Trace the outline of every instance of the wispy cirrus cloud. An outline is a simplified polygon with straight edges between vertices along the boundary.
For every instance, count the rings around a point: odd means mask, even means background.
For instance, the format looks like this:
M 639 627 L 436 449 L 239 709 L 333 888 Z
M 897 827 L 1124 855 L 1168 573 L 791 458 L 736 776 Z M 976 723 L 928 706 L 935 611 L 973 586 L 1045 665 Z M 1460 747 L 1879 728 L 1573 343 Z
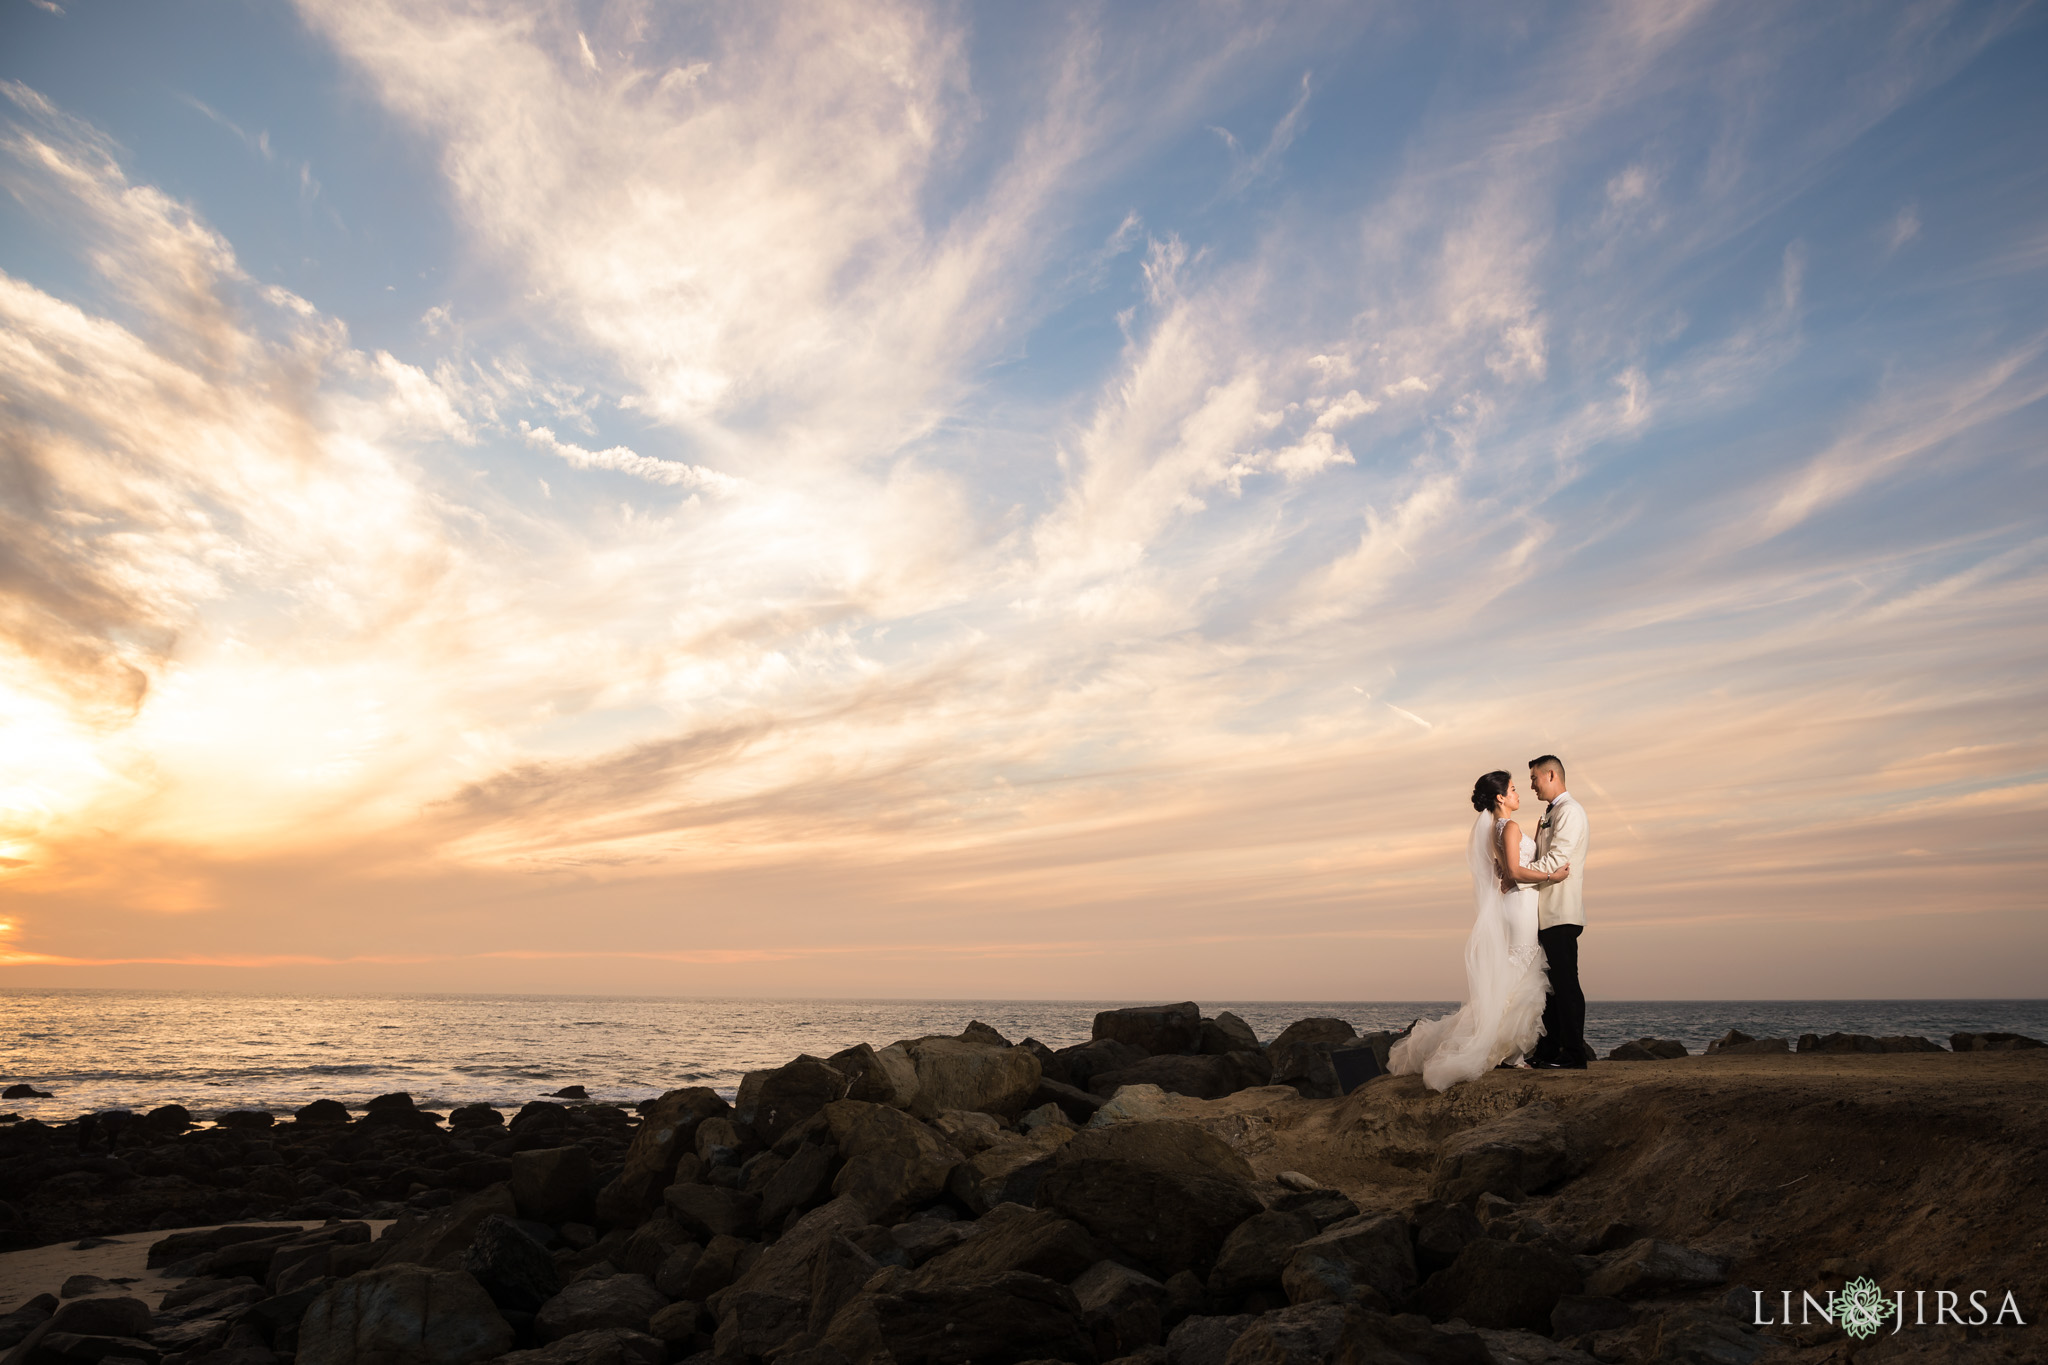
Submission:
M 1189 972 L 1253 963 L 1281 991 L 1307 943 L 1379 994 L 1454 989 L 1458 881 L 1444 813 L 1479 766 L 1566 751 L 1603 805 L 1601 875 L 1617 929 L 1728 922 L 1729 879 L 1813 925 L 1869 918 L 1870 856 L 1912 828 L 1912 894 L 1964 884 L 1974 913 L 2002 912 L 2032 875 L 1996 847 L 2041 804 L 2031 747 L 1986 739 L 1973 713 L 2013 728 L 2038 709 L 2039 508 L 2011 491 L 2016 433 L 2045 391 L 2039 340 L 1993 304 L 1996 325 L 1844 344 L 1845 250 L 1823 216 L 1788 209 L 1861 154 L 1858 141 L 1972 59 L 2012 17 L 1916 13 L 1863 33 L 1799 17 L 1589 8 L 1472 87 L 1452 70 L 1420 85 L 1383 161 L 1360 160 L 1353 122 L 1374 18 L 1336 8 L 1259 19 L 1201 10 L 1152 35 L 1081 9 L 990 44 L 973 14 L 906 4 L 671 15 L 627 7 L 305 4 L 310 29 L 429 156 L 464 248 L 503 276 L 503 296 L 433 303 L 411 349 L 354 341 L 347 303 L 268 285 L 201 210 L 149 185 L 109 136 L 14 85 L 6 185 L 85 252 L 92 289 L 0 276 L 0 400 L 8 405 L 2 726 L 25 762 L 5 782 L 6 885 L 26 905 L 17 963 L 470 964 L 521 956 L 784 969 L 812 986 L 929 948 L 987 989 L 1026 989 L 999 964 L 1042 956 L 1109 973 L 1188 945 Z M 1268 132 L 1216 200 L 1214 127 L 1250 127 L 1240 87 L 1260 81 Z M 1776 100 L 1820 50 L 1842 88 L 1830 118 L 1802 123 Z M 1891 186 L 1854 234 L 1873 264 L 1939 258 L 1933 217 L 1904 252 L 1872 235 L 1900 201 Z M 2003 286 L 2034 285 L 2036 224 L 2002 244 Z M 1996 517 L 1929 486 L 1935 475 L 2006 490 Z M 286 887 L 329 912 L 266 916 Z M 340 906 L 369 949 L 323 939 Z M 1182 185 L 1177 157 L 1199 145 L 1209 179 Z

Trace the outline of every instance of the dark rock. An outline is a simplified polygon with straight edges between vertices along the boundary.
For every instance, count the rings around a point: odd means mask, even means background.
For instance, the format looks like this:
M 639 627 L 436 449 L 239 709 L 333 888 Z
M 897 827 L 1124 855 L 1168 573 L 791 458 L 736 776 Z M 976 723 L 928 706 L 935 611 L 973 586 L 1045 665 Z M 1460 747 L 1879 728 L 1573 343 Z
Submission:
M 1113 1360 L 1162 1342 L 1167 1291 L 1159 1281 L 1112 1261 L 1098 1261 L 1071 1283 L 1100 1360 Z
M 714 1300 L 719 1321 L 718 1336 L 720 1354 L 728 1358 L 764 1356 L 806 1331 L 822 1331 L 840 1306 L 880 1267 L 847 1239 L 868 1225 L 867 1213 L 857 1199 L 843 1196 L 805 1215 Z
M 649 1322 L 648 1333 L 672 1347 L 686 1345 L 692 1341 L 702 1325 L 704 1314 L 702 1305 L 690 1300 L 671 1304 L 655 1313 Z
M 262 1241 L 282 1242 L 298 1235 L 301 1230 L 295 1225 L 229 1225 L 221 1227 L 174 1234 L 151 1244 L 146 1259 L 147 1268 L 160 1269 L 243 1242 Z
M 1616 1298 L 1640 1298 L 1705 1288 L 1724 1283 L 1730 1265 L 1723 1257 L 1645 1237 L 1616 1253 L 1586 1279 L 1585 1294 Z
M 1345 1305 L 1327 1302 L 1314 1302 L 1293 1306 L 1258 1317 L 1237 1339 L 1225 1359 L 1226 1365 L 1321 1365 L 1335 1359 L 1348 1324 Z
M 154 1325 L 149 1306 L 138 1297 L 79 1299 L 63 1303 L 50 1318 L 51 1330 L 92 1336 L 147 1337 Z
M 979 1216 L 1004 1203 L 1034 1206 L 1043 1176 L 1052 1169 L 1058 1153 L 1076 1132 L 1071 1125 L 1046 1125 L 1026 1136 L 997 1132 L 997 1139 L 976 1155 L 952 1168 L 946 1189 L 973 1215 Z
M 1368 1290 L 1386 1303 L 1399 1306 L 1413 1292 L 1418 1276 L 1406 1222 L 1395 1216 L 1375 1213 L 1362 1215 L 1334 1224 L 1297 1245 L 1282 1271 L 1281 1283 L 1291 1303 L 1354 1299 Z
M 774 1172 L 760 1191 L 761 1204 L 760 1215 L 763 1226 L 779 1229 L 791 1213 L 814 1207 L 826 1195 L 837 1158 L 836 1145 L 804 1142 Z
M 484 1218 L 464 1253 L 460 1267 L 472 1275 L 498 1308 L 533 1313 L 561 1290 L 561 1276 L 554 1260 L 542 1244 L 510 1220 L 497 1216 Z
M 1238 1298 L 1257 1289 L 1280 1289 L 1283 1273 L 1297 1246 L 1318 1234 L 1316 1222 L 1302 1214 L 1269 1210 L 1249 1216 L 1228 1235 L 1207 1281 L 1209 1292 L 1220 1298 Z
M 976 1234 L 978 1224 L 966 1221 L 942 1221 L 925 1217 L 894 1225 L 890 1230 L 893 1238 L 909 1259 L 912 1266 L 916 1266 L 956 1246 Z
M 546 1302 L 537 1313 L 534 1330 L 545 1343 L 581 1332 L 617 1328 L 644 1332 L 654 1314 L 668 1305 L 668 1301 L 645 1276 L 623 1273 L 571 1283 Z
M 1459 1318 L 1478 1327 L 1519 1328 L 1539 1332 L 1548 1330 L 1552 1311 L 1562 1297 L 1582 1293 L 1581 1275 L 1570 1257 L 1541 1245 L 1483 1238 L 1468 1244 L 1449 1267 L 1429 1277 L 1416 1296 L 1418 1305 L 1432 1320 Z
M 1496 1358 L 1478 1333 L 1437 1331 L 1413 1318 L 1402 1318 L 1354 1305 L 1314 1303 L 1286 1308 L 1260 1317 L 1239 1337 L 1226 1358 L 1227 1365 L 1320 1365 L 1332 1361 L 1398 1365 L 1494 1365 Z
M 458 1130 L 499 1127 L 504 1126 L 505 1120 L 501 1112 L 489 1105 L 480 1103 L 458 1106 L 449 1114 L 448 1122 L 451 1129 Z
M 1071 1084 L 1071 1079 L 1067 1074 L 1063 1063 L 1053 1051 L 1035 1038 L 1026 1037 L 1017 1046 L 1032 1053 L 1041 1063 L 1041 1079 L 1058 1081 L 1063 1084 Z
M 452 1270 L 459 1265 L 481 1222 L 494 1215 L 507 1218 L 517 1217 L 517 1209 L 507 1185 L 494 1185 L 465 1198 L 445 1209 L 400 1220 L 387 1229 L 383 1238 L 377 1241 L 379 1266 L 406 1264 Z
M 123 1362 L 138 1362 L 142 1365 L 156 1365 L 161 1358 L 159 1350 L 150 1342 L 132 1337 L 93 1335 L 61 1331 L 52 1326 L 37 1329 L 15 1352 L 36 1365 L 66 1365 L 70 1362 L 91 1362 L 106 1361 L 113 1365 Z
M 1100 1101 L 1088 1091 L 1090 1081 L 1098 1073 L 1126 1068 L 1137 1064 L 1150 1055 L 1142 1048 L 1110 1038 L 1105 1038 L 1059 1050 L 1054 1054 L 1065 1074 L 1065 1083 L 1087 1094 L 1099 1105 Z
M 1166 1342 L 1166 1354 L 1169 1365 L 1223 1365 L 1237 1341 L 1256 1320 L 1256 1315 L 1241 1314 L 1229 1316 L 1188 1316 L 1174 1327 Z
M 1074 1293 L 1064 1286 L 1036 1276 L 1015 1272 L 973 1283 L 907 1284 L 860 1294 L 836 1315 L 827 1338 L 856 1360 L 880 1351 L 899 1365 L 1018 1365 L 1022 1362 L 1053 1360 L 1083 1362 L 1094 1359 L 1093 1344 Z
M 849 1078 L 846 1098 L 902 1109 L 912 1107 L 919 1089 L 915 1066 L 907 1052 L 898 1046 L 878 1050 L 863 1042 L 834 1055 L 826 1063 Z
M 1152 1084 L 1165 1091 L 1203 1099 L 1221 1098 L 1247 1088 L 1266 1084 L 1271 1078 L 1271 1067 L 1263 1053 L 1242 1051 L 1219 1055 L 1165 1055 L 1149 1057 L 1129 1067 L 1096 1073 L 1089 1082 L 1090 1091 L 1106 1099 L 1123 1085 Z
M 1883 1050 L 1887 1053 L 1944 1052 L 1948 1050 L 1936 1043 L 1922 1036 L 1906 1035 L 1890 1035 L 1878 1039 Z
M 844 1099 L 827 1106 L 819 1115 L 823 1133 L 836 1147 L 844 1161 L 832 1185 L 834 1195 L 855 1197 L 867 1211 L 869 1222 L 886 1224 L 898 1221 L 910 1210 L 929 1203 L 945 1191 L 951 1171 L 962 1161 L 961 1153 L 925 1124 L 894 1108 Z M 1013 1055 L 989 1048 L 973 1049 L 992 1058 Z
M 662 1193 L 672 1182 L 679 1158 L 692 1149 L 696 1127 L 705 1119 L 730 1113 L 730 1107 L 713 1091 L 702 1086 L 669 1091 L 653 1102 L 629 1144 L 620 1174 L 599 1193 L 596 1214 L 600 1222 L 611 1226 L 636 1224 L 661 1201 Z
M 1738 1030 L 1731 1029 L 1719 1039 L 1709 1043 L 1703 1055 L 1740 1054 L 1782 1054 L 1791 1051 L 1783 1037 L 1756 1039 Z
M 747 1141 L 737 1124 L 731 1119 L 721 1116 L 708 1119 L 699 1125 L 694 1139 L 694 1152 L 705 1166 L 736 1165 L 740 1163 Z
M 465 1365 L 502 1356 L 514 1343 L 511 1329 L 476 1280 L 463 1271 L 435 1270 L 417 1264 L 392 1264 L 359 1274 L 327 1288 L 307 1309 L 298 1327 L 297 1365 L 359 1365 L 374 1361 L 382 1365 Z
M 1002 1124 L 995 1116 L 977 1111 L 944 1110 L 931 1117 L 928 1122 L 941 1138 L 964 1154 L 971 1156 L 986 1150 L 1008 1134 Z
M 1013 1046 L 1000 1031 L 991 1026 L 976 1020 L 969 1023 L 958 1036 L 961 1041 L 1002 1048 L 1008 1048 Z
M 1223 1011 L 1213 1018 L 1203 1019 L 1199 1027 L 1198 1050 L 1205 1054 L 1221 1056 L 1233 1052 L 1244 1051 L 1263 1053 L 1263 1048 L 1250 1026 L 1240 1017 L 1229 1011 Z
M 1484 1229 L 1470 1206 L 1459 1202 L 1432 1200 L 1418 1207 L 1411 1216 L 1413 1239 L 1418 1269 L 1424 1276 L 1450 1265 L 1466 1245 L 1483 1235 Z
M 1341 1221 L 1358 1216 L 1360 1211 L 1354 1202 L 1336 1189 L 1314 1189 L 1310 1190 L 1291 1190 L 1268 1206 L 1277 1211 L 1301 1214 L 1311 1219 L 1319 1230 Z
M 1571 1147 L 1552 1102 L 1535 1102 L 1447 1139 L 1439 1147 L 1431 1188 L 1432 1198 L 1453 1202 L 1475 1202 L 1485 1193 L 1516 1201 L 1565 1179 L 1579 1168 L 1582 1159 Z
M 408 1092 L 395 1092 L 372 1098 L 365 1107 L 365 1122 L 377 1124 L 390 1124 L 400 1126 L 420 1126 L 423 1121 L 413 1099 Z
M 597 1175 L 589 1151 L 578 1145 L 520 1151 L 512 1156 L 511 1194 L 521 1217 L 552 1224 L 586 1220 L 592 1216 Z
M 507 1124 L 508 1134 L 514 1138 L 528 1140 L 522 1145 L 531 1146 L 547 1145 L 543 1139 L 573 1128 L 573 1124 L 566 1106 L 556 1103 L 538 1100 L 525 1103 Z
M 1636 1312 L 1618 1299 L 1588 1295 L 1564 1295 L 1552 1310 L 1550 1325 L 1551 1334 L 1560 1340 L 1592 1333 L 1626 1328 L 1634 1322 Z
M 1688 1050 L 1681 1041 L 1645 1037 L 1634 1041 L 1622 1043 L 1608 1053 L 1608 1060 L 1631 1061 L 1669 1060 L 1689 1056 Z
M 254 1110 L 233 1110 L 216 1114 L 214 1121 L 216 1127 L 224 1129 L 258 1130 L 272 1127 L 276 1121 L 268 1111 Z
M 1297 1021 L 1281 1032 L 1264 1050 L 1271 1064 L 1271 1083 L 1292 1085 L 1307 1098 L 1335 1098 L 1343 1092 L 1328 1058 L 1330 1048 L 1357 1039 L 1356 1031 L 1346 1020 L 1320 1017 Z
M 586 1088 L 579 1084 L 572 1084 L 550 1093 L 550 1097 L 580 1100 L 585 1100 L 589 1098 Z
M 1653 1365 L 1749 1365 L 1770 1350 L 1771 1341 L 1745 1331 L 1725 1314 L 1684 1307 L 1666 1315 L 1657 1321 L 1655 1342 L 1650 1359 Z
M 191 1124 L 190 1111 L 181 1105 L 170 1104 L 151 1109 L 144 1117 L 144 1123 L 147 1127 L 157 1130 L 180 1131 Z
M 611 1257 L 619 1268 L 630 1272 L 654 1276 L 678 1248 L 696 1243 L 694 1232 L 664 1206 L 626 1236 L 623 1247 Z
M 52 1098 L 54 1093 L 37 1090 L 33 1085 L 26 1083 L 17 1083 L 0 1090 L 0 1098 L 9 1099 L 32 1098 Z
M 822 1059 L 805 1055 L 773 1070 L 752 1072 L 743 1077 L 735 1103 L 735 1120 L 739 1125 L 750 1128 L 771 1146 L 785 1133 L 804 1122 L 828 1104 L 846 1097 L 850 1080 Z
M 1095 1016 L 1092 1033 L 1093 1040 L 1110 1039 L 1136 1047 L 1153 1056 L 1193 1052 L 1200 1045 L 1202 1020 L 1198 1006 L 1192 1001 L 1174 1005 L 1132 1007 L 1100 1012 Z
M 327 1126 L 344 1125 L 350 1122 L 350 1113 L 346 1106 L 330 1099 L 318 1099 L 298 1108 L 294 1113 L 294 1122 L 309 1126 Z
M 1168 1121 L 1127 1123 L 1078 1133 L 1066 1144 L 1040 1184 L 1039 1203 L 1069 1216 L 1133 1261 L 1166 1276 L 1184 1270 L 1206 1272 L 1232 1229 L 1263 1207 L 1250 1190 L 1250 1168 L 1224 1142 L 1195 1125 Z
M 102 1277 L 90 1274 L 74 1274 L 64 1280 L 59 1289 L 59 1298 L 67 1300 L 89 1295 L 105 1293 L 110 1291 L 115 1287 Z
M 739 1191 L 701 1184 L 679 1183 L 669 1187 L 663 1196 L 668 1209 L 686 1228 L 704 1237 L 724 1235 L 751 1239 L 758 1230 L 761 1200 Z
M 687 1276 L 682 1277 L 680 1291 L 674 1297 L 705 1301 L 720 1290 L 728 1287 L 749 1263 L 748 1258 L 759 1250 L 757 1245 L 734 1237 L 721 1235 L 711 1239 L 696 1259 Z
M 947 1109 L 976 1110 L 1012 1120 L 1030 1107 L 1043 1075 L 1037 1058 L 1028 1049 L 993 1047 L 941 1035 L 897 1043 L 915 1068 L 918 1090 L 910 1108 L 922 1118 Z
M 627 1329 L 613 1328 L 578 1332 L 538 1348 L 514 1352 L 500 1357 L 495 1365 L 661 1365 L 667 1358 L 667 1345 L 656 1336 Z
M 1832 1032 L 1824 1036 L 1804 1035 L 1800 1038 L 1797 1050 L 1802 1053 L 1815 1052 L 1825 1054 L 1882 1053 L 1886 1050 L 1877 1038 L 1867 1035 Z
M 2015 1032 L 1959 1032 L 1951 1035 L 1951 1049 L 1956 1052 L 1989 1051 L 2006 1051 L 2036 1049 L 2045 1046 L 2041 1041 Z
M 1102 1098 L 1052 1077 L 1043 1077 L 1032 1098 L 1035 1107 L 1050 1103 L 1058 1107 L 1068 1119 L 1077 1125 L 1086 1125 L 1104 1102 Z
M 945 1280 L 962 1282 L 1019 1270 L 1066 1283 L 1100 1258 L 1094 1240 L 1081 1225 L 1050 1210 L 1034 1210 L 1006 1203 L 979 1220 L 977 1234 L 928 1263 L 917 1282 L 927 1284 Z

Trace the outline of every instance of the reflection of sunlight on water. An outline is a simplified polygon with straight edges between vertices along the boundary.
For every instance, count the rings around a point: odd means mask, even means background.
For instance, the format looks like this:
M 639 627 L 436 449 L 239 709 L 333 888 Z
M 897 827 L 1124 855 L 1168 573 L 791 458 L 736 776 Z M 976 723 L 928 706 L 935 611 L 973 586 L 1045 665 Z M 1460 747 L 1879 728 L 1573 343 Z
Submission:
M 285 1113 L 319 1097 L 359 1106 L 377 1094 L 406 1089 L 427 1109 L 481 1101 L 511 1110 L 572 1082 L 585 1085 L 594 1101 L 632 1103 L 681 1085 L 708 1084 L 730 1095 L 744 1071 L 780 1064 L 802 1051 L 825 1056 L 847 1045 L 958 1031 L 977 1018 L 1017 1041 L 1029 1035 L 1055 1048 L 1087 1039 L 1095 1010 L 1126 1002 L 782 1001 L 507 996 L 271 997 L 111 991 L 14 991 L 0 998 L 0 1075 L 54 1092 L 50 1100 L 7 1101 L 5 1110 L 52 1122 L 93 1110 L 183 1103 L 204 1114 L 230 1107 L 264 1107 Z M 1696 1052 L 1731 1026 L 1761 1037 L 1814 1032 L 1916 1033 L 1944 1043 L 1952 1031 L 1994 1029 L 2048 1036 L 2048 1001 L 1912 1001 L 1893 1002 L 1589 1002 L 1587 1038 L 1601 1051 L 1643 1035 L 1678 1038 Z M 1452 1002 L 1203 1002 L 1205 1014 L 1233 1008 L 1266 1040 L 1297 1018 L 1334 1014 L 1364 1032 L 1447 1011 Z M 402 1033 L 397 1047 L 377 1039 L 385 1030 Z M 261 1037 L 260 1051 L 237 1039 Z

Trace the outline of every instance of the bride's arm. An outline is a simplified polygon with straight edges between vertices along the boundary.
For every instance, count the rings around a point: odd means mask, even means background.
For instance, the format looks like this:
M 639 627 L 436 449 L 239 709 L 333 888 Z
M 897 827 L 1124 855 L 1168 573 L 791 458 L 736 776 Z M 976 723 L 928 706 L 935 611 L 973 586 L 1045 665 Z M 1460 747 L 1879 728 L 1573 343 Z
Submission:
M 1554 873 L 1528 868 L 1520 863 L 1520 832 L 1515 822 L 1509 821 L 1502 827 L 1500 848 L 1501 860 L 1508 879 L 1517 883 L 1544 884 L 1563 880 L 1570 870 L 1568 864 Z

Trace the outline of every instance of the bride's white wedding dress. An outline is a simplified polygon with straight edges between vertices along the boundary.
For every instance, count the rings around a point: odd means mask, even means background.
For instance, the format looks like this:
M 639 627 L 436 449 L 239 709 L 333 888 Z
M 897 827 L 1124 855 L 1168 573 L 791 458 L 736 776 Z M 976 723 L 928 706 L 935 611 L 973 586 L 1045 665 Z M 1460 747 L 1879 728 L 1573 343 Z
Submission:
M 1537 939 L 1537 895 L 1534 885 L 1522 885 L 1510 894 L 1500 891 L 1494 853 L 1504 821 L 1482 811 L 1474 825 L 1468 847 L 1477 913 L 1466 947 L 1467 992 L 1461 1008 L 1449 1015 L 1421 1022 L 1390 1050 L 1389 1069 L 1392 1074 L 1421 1073 L 1427 1088 L 1440 1091 L 1485 1072 L 1506 1059 L 1528 1053 L 1541 1033 L 1541 1019 L 1548 987 L 1546 959 Z M 1525 867 L 1534 857 L 1534 840 L 1523 835 L 1520 856 Z

